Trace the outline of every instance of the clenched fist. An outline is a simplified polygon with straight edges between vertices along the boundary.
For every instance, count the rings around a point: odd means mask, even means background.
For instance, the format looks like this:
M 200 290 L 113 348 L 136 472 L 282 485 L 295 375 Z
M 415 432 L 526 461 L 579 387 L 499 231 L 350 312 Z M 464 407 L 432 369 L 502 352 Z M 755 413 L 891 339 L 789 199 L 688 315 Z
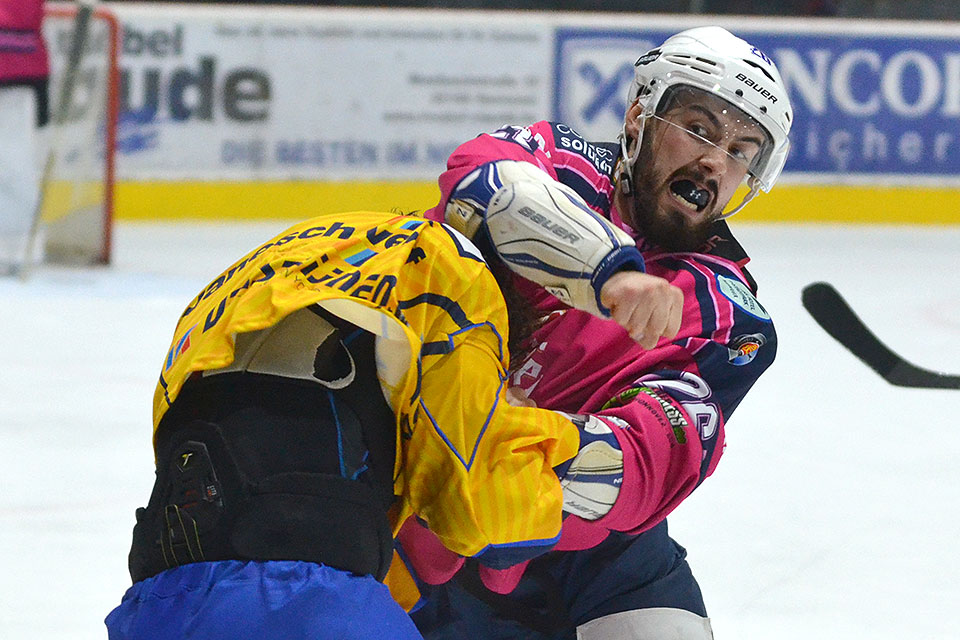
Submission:
M 610 277 L 601 289 L 601 303 L 610 310 L 612 318 L 628 332 L 631 337 L 645 349 L 651 349 L 656 345 L 660 338 L 673 339 L 677 334 L 681 325 L 683 305 L 683 295 L 681 290 L 663 278 L 636 271 L 621 271 Z

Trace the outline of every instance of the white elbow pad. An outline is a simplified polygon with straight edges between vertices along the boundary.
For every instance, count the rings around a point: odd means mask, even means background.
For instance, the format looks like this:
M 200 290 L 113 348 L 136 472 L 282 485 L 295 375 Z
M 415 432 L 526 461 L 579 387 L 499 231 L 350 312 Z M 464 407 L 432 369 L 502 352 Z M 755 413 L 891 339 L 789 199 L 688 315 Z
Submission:
M 503 184 L 490 200 L 485 219 L 490 238 L 498 253 L 514 272 L 538 284 L 570 306 L 603 317 L 610 315 L 600 302 L 600 290 L 608 278 L 619 269 L 626 267 L 644 271 L 643 260 L 632 238 L 590 209 L 575 191 L 540 172 L 545 179 L 523 179 Z
M 528 162 L 509 160 L 502 160 L 484 163 L 465 176 L 451 193 L 445 211 L 445 222 L 472 240 L 475 234 L 482 224 L 489 204 L 494 195 L 505 185 L 521 181 L 546 182 L 555 182 L 545 171 Z

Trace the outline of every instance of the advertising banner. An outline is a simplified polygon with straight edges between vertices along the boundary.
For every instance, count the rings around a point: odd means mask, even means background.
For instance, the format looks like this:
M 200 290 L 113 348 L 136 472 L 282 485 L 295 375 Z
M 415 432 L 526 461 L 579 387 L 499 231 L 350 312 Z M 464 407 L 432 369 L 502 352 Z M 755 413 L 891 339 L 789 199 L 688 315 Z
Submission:
M 635 59 L 677 31 L 702 24 L 696 16 L 625 16 L 572 14 L 172 6 L 113 4 L 124 28 L 121 62 L 121 119 L 118 167 L 121 180 L 374 180 L 434 180 L 457 143 L 504 125 L 551 119 L 568 123 L 589 139 L 613 140 L 620 129 Z M 815 29 L 797 20 L 716 19 L 757 46 L 779 66 L 796 112 L 784 182 L 891 184 L 910 183 L 960 184 L 960 31 L 946 25 L 820 21 Z
M 548 112 L 551 32 L 544 23 L 421 13 L 413 20 L 386 12 L 356 13 L 285 8 L 265 10 L 134 7 L 115 5 L 124 28 L 121 70 L 120 175 L 125 180 L 171 179 L 314 180 L 360 179 L 393 180 L 435 176 L 454 147 L 467 137 L 513 122 L 534 121 Z
M 858 35 L 847 32 L 796 32 L 782 28 L 758 30 L 752 25 L 729 27 L 763 51 L 776 62 L 786 84 L 794 110 L 794 123 L 791 134 L 792 149 L 785 170 L 793 179 L 813 178 L 826 181 L 875 180 L 897 176 L 907 179 L 934 178 L 944 181 L 960 178 L 960 29 L 951 35 L 893 32 Z M 589 138 L 601 137 L 619 129 L 623 114 L 623 103 L 638 54 L 651 48 L 679 29 L 641 29 L 567 28 L 557 28 L 553 110 L 557 118 L 571 124 Z

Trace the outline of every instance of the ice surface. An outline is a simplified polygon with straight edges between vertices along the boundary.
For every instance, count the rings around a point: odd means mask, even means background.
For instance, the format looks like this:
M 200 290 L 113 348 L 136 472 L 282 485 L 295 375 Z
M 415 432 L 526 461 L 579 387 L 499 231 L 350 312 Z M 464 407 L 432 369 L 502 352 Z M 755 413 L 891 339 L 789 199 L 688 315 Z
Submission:
M 754 258 L 750 268 L 760 283 L 760 299 L 777 323 L 780 344 L 777 362 L 753 389 L 728 425 L 728 447 L 718 471 L 670 517 L 672 534 L 686 549 L 705 596 L 718 639 L 954 639 L 960 636 L 953 618 L 960 594 L 960 391 L 891 388 L 821 331 L 800 307 L 800 288 L 815 280 L 832 281 L 871 328 L 897 352 L 920 366 L 960 373 L 960 228 L 737 225 L 733 227 Z M 106 638 L 102 620 L 128 587 L 126 559 L 135 508 L 145 503 L 152 485 L 150 410 L 155 381 L 177 317 L 196 292 L 237 257 L 288 225 L 277 222 L 221 226 L 194 224 L 121 224 L 116 227 L 114 267 L 77 270 L 42 267 L 28 281 L 0 281 L 0 639 L 31 640 Z

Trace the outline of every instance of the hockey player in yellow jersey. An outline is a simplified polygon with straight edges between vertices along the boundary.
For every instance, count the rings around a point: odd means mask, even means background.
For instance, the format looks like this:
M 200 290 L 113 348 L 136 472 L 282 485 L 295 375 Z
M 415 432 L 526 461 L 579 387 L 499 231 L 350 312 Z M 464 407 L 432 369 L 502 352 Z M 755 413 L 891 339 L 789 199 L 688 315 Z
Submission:
M 193 637 L 216 638 L 419 638 L 418 632 L 381 583 L 393 558 L 392 539 L 407 517 L 420 518 L 449 550 L 501 569 L 546 551 L 559 537 L 565 495 L 560 483 L 585 443 L 603 446 L 603 469 L 609 473 L 621 453 L 607 427 L 584 428 L 573 416 L 506 403 L 508 317 L 503 295 L 483 256 L 469 240 L 444 224 L 412 217 L 367 211 L 321 216 L 296 225 L 250 252 L 218 276 L 191 301 L 180 318 L 156 388 L 153 413 L 157 479 L 148 506 L 138 510 L 129 566 L 134 583 L 106 621 L 111 639 Z

